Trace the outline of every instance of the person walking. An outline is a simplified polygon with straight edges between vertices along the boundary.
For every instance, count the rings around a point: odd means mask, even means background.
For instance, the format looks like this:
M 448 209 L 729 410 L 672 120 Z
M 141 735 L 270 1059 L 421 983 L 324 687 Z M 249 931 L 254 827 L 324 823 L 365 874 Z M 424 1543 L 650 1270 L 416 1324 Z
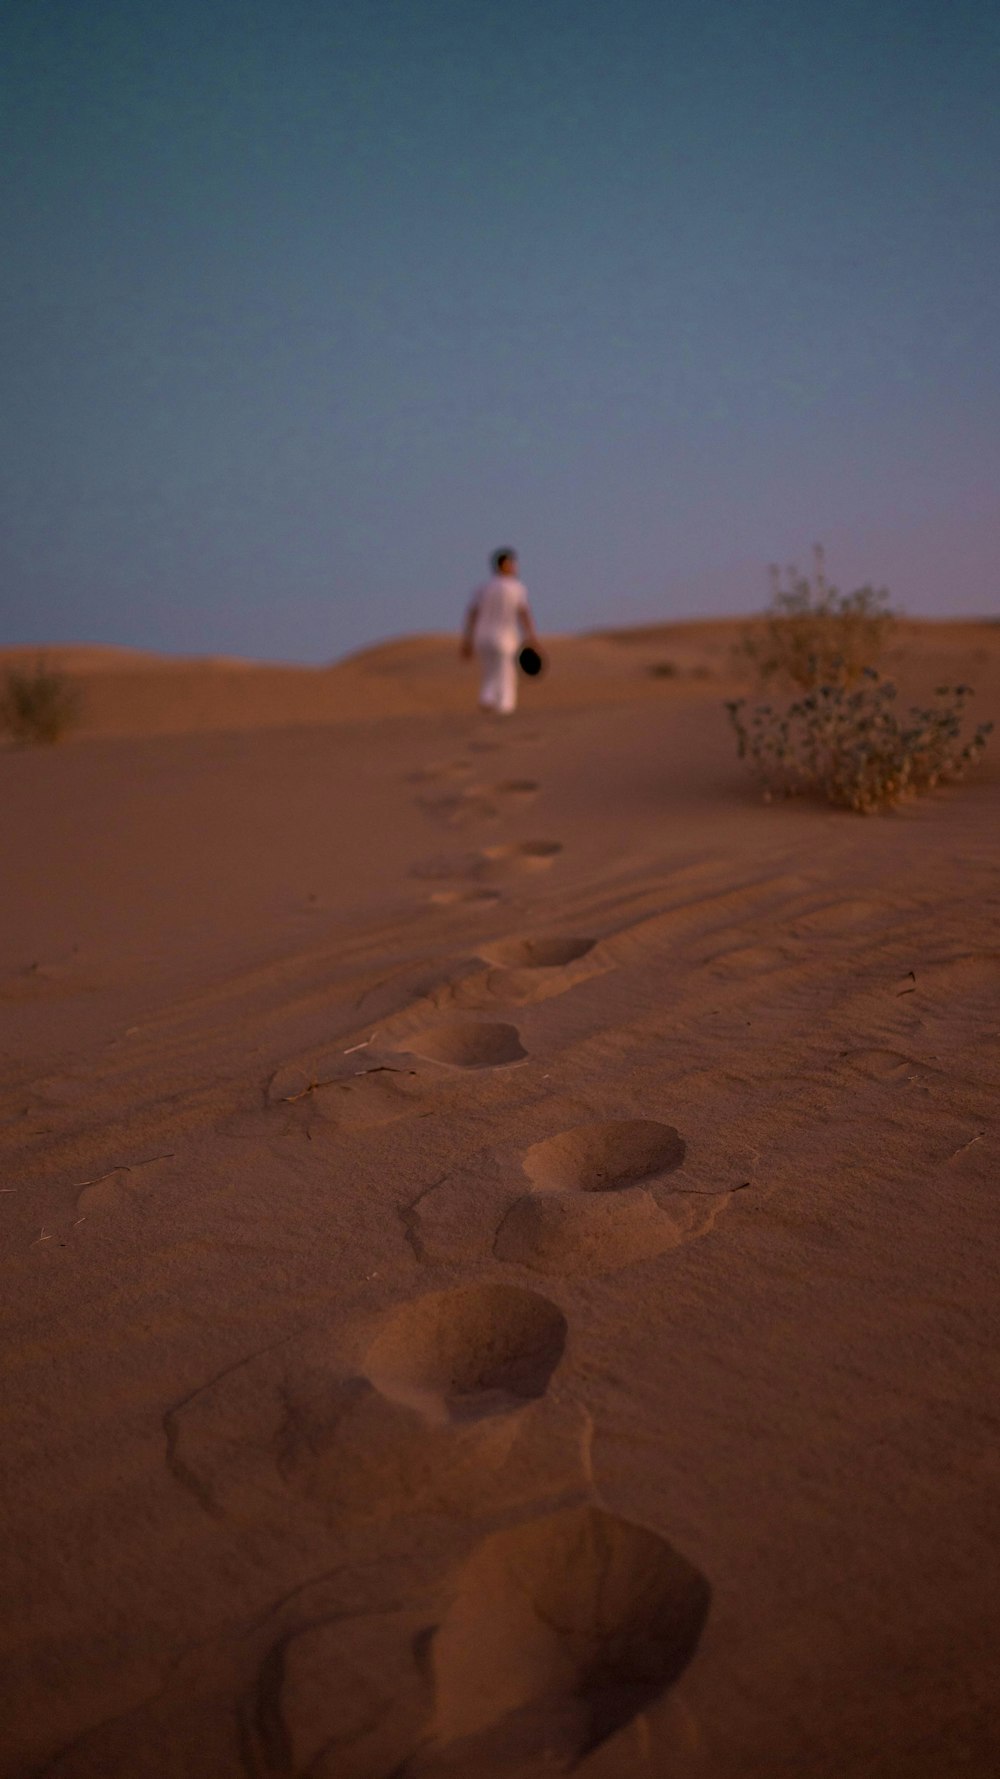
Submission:
M 460 648 L 461 657 L 467 660 L 478 654 L 481 670 L 479 701 L 482 710 L 505 715 L 513 712 L 517 702 L 517 657 L 522 641 L 537 650 L 539 646 L 526 590 L 518 577 L 518 561 L 513 549 L 500 549 L 492 557 L 493 577 L 475 592 L 468 606 Z

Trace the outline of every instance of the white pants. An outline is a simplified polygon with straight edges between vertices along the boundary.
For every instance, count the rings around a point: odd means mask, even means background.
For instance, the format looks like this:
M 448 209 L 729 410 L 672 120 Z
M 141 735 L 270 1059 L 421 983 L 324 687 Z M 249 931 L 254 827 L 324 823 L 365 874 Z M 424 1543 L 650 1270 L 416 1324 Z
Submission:
M 517 642 L 508 644 L 484 637 L 475 643 L 481 666 L 480 706 L 502 714 L 509 714 L 515 710 L 517 701 L 517 669 L 516 664 Z

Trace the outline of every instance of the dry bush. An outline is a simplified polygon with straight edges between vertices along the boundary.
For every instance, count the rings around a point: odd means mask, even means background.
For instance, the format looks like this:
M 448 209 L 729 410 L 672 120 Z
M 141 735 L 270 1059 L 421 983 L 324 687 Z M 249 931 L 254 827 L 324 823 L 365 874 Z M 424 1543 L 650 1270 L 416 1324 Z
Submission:
M 61 739 L 80 719 L 80 697 L 78 689 L 67 676 L 48 668 L 42 659 L 31 669 L 9 668 L 0 682 L 0 731 L 5 730 L 19 743 L 50 745 Z
M 896 621 L 889 608 L 887 591 L 866 586 L 844 595 L 826 581 L 824 552 L 818 544 L 814 550 L 814 569 L 811 578 L 792 565 L 785 571 L 786 585 L 777 566 L 771 568 L 772 599 L 763 620 L 763 630 L 747 632 L 737 650 L 741 664 L 750 667 L 763 686 L 776 683 L 806 692 L 828 684 L 850 686 L 857 683 L 865 669 L 878 662 Z
M 994 724 L 982 722 L 964 743 L 960 732 L 971 687 L 937 687 L 932 705 L 896 711 L 896 687 L 871 668 L 863 668 L 859 687 L 839 682 L 822 683 L 782 711 L 766 704 L 750 706 L 744 698 L 726 703 L 736 733 L 739 755 L 763 784 L 768 801 L 773 795 L 814 794 L 835 805 L 866 813 L 895 806 L 941 782 L 958 779 L 980 756 Z
M 783 708 L 736 699 L 726 706 L 736 733 L 739 755 L 765 787 L 765 796 L 811 794 L 861 813 L 890 808 L 940 782 L 958 778 L 980 757 L 993 724 L 981 723 L 967 742 L 961 733 L 970 687 L 938 687 L 933 705 L 897 711 L 895 685 L 881 677 L 875 666 L 895 623 L 885 592 L 867 586 L 844 596 L 826 582 L 823 551 L 817 545 L 812 578 L 788 568 L 784 587 L 778 569 L 772 569 L 773 596 L 761 630 L 747 634 L 739 651 L 743 663 L 751 666 L 762 685 L 797 689 L 801 696 Z

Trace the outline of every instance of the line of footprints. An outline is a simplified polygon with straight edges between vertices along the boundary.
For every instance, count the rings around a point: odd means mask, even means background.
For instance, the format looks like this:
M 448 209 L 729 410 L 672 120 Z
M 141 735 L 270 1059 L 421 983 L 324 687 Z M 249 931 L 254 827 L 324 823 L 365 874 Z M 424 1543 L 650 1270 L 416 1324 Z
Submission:
M 549 839 L 527 839 L 522 841 L 487 844 L 465 854 L 434 856 L 414 866 L 415 877 L 442 881 L 442 887 L 431 892 L 430 901 L 443 905 L 459 903 L 482 904 L 500 901 L 502 891 L 494 885 L 519 874 L 546 871 L 562 851 L 562 843 Z M 516 776 L 488 783 L 469 778 L 475 769 L 470 761 L 461 758 L 432 764 L 413 774 L 410 781 L 421 787 L 420 804 L 427 814 L 451 829 L 460 830 L 483 823 L 491 823 L 530 807 L 540 789 L 537 780 Z M 471 744 L 479 751 L 499 751 L 499 744 Z
M 371 1552 L 370 1564 L 402 1526 L 421 1604 L 345 1611 L 342 1575 L 326 1600 L 321 1586 L 269 1647 L 244 1708 L 243 1736 L 260 1774 L 310 1775 L 310 1779 L 424 1779 L 463 1774 L 485 1779 L 569 1771 L 662 1700 L 694 1655 L 710 1604 L 708 1580 L 660 1535 L 596 1506 L 590 1475 L 590 1416 L 560 1379 L 569 1326 L 558 1304 L 528 1285 L 481 1279 L 419 1296 L 331 1337 L 292 1342 L 238 1365 L 167 1417 L 168 1457 L 174 1473 L 214 1518 L 280 1539 L 292 1491 L 302 1511 Z M 448 1265 L 503 1263 L 552 1277 L 610 1272 L 691 1239 L 708 1228 L 730 1196 L 680 1195 L 669 1188 L 686 1148 L 674 1127 L 649 1119 L 588 1122 L 522 1148 L 490 1148 L 426 1192 L 403 1213 L 407 1235 L 419 1258 Z M 399 1034 L 390 1048 L 450 1070 L 507 1068 L 527 1056 L 515 1025 L 460 1017 Z M 508 976 L 513 999 L 529 999 L 526 976 L 548 994 L 607 964 L 591 939 L 561 936 L 494 941 L 485 962 Z M 327 1082 L 342 1113 L 350 1093 L 401 1094 L 395 1073 L 378 1067 L 364 1080 Z M 393 1115 L 409 1110 L 410 1077 Z M 371 1105 L 363 1122 L 382 1120 Z

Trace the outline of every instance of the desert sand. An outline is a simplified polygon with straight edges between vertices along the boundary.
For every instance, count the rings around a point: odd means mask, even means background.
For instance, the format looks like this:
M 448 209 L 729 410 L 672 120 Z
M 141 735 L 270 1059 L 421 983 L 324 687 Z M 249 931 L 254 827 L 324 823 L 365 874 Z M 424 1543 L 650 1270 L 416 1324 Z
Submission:
M 1000 1513 L 997 1093 L 1000 1086 L 1000 745 L 967 780 L 886 817 L 864 819 L 800 802 L 766 806 L 739 766 L 724 718 L 734 626 L 693 624 L 552 641 L 550 670 L 507 724 L 481 718 L 451 638 L 409 638 L 322 670 L 48 649 L 84 688 L 84 729 L 56 750 L 0 750 L 3 1339 L 2 1774 L 53 1779 L 522 1779 L 948 1779 L 1000 1772 Z M 893 665 L 907 687 L 971 680 L 981 715 L 1000 715 L 1000 628 L 972 623 L 904 626 Z

